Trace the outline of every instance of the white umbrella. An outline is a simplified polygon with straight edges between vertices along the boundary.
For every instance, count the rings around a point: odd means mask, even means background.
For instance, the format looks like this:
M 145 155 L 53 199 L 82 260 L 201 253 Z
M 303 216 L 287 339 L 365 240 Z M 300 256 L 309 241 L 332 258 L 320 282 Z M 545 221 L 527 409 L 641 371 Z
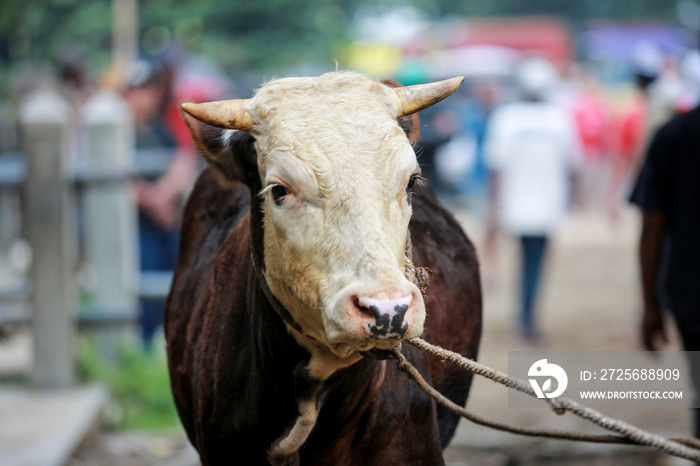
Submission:
M 515 66 L 522 59 L 522 54 L 514 49 L 500 46 L 486 45 L 472 45 L 433 52 L 426 58 L 432 78 L 441 78 L 451 76 L 462 75 L 468 78 L 493 77 L 507 77 L 511 75 Z

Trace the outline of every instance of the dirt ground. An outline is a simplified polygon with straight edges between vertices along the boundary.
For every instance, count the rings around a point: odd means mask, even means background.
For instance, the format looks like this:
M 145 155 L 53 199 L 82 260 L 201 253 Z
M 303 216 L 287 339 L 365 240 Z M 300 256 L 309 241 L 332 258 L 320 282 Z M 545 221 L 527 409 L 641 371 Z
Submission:
M 512 240 L 501 237 L 496 260 L 482 259 L 482 276 L 484 283 L 484 332 L 479 360 L 489 366 L 506 372 L 508 367 L 508 351 L 536 349 L 570 351 L 635 351 L 641 349 L 637 336 L 641 309 L 636 252 L 640 219 L 636 211 L 628 209 L 614 222 L 601 215 L 581 213 L 571 216 L 555 237 L 548 256 L 546 274 L 539 301 L 538 318 L 543 335 L 542 341 L 535 345 L 523 343 L 515 331 L 515 305 L 517 250 Z M 495 431 L 463 421 L 454 440 L 445 453 L 446 463 L 451 466 L 484 464 L 492 465 L 680 465 L 693 463 L 639 448 L 536 439 Z M 475 381 L 468 403 L 469 409 L 492 418 L 519 425 L 600 433 L 604 431 L 571 415 L 558 416 L 545 409 L 520 409 L 508 407 L 507 389 L 480 378 Z M 671 436 L 687 436 L 691 430 L 689 414 L 684 409 L 607 409 L 605 414 L 631 423 L 651 432 Z M 457 214 L 465 228 L 478 243 L 481 233 L 478 223 L 468 216 Z M 669 349 L 679 349 L 678 336 L 671 332 Z
M 541 295 L 538 317 L 544 337 L 537 349 L 577 351 L 594 350 L 627 351 L 640 349 L 636 338 L 640 307 L 635 256 L 639 218 L 635 211 L 626 209 L 616 223 L 596 214 L 578 214 L 571 217 L 555 237 L 548 256 L 546 276 Z M 463 421 L 451 445 L 444 454 L 447 466 L 502 465 L 690 465 L 688 461 L 676 459 L 646 449 L 537 439 L 498 432 Z M 516 247 L 509 238 L 500 239 L 497 258 L 490 262 L 482 258 L 482 272 L 484 284 L 484 332 L 479 360 L 487 365 L 505 372 L 508 366 L 508 351 L 532 349 L 519 339 L 514 329 Z M 197 464 L 196 456 L 180 431 L 164 434 L 104 433 L 79 452 L 69 465 L 188 466 Z M 492 418 L 521 425 L 575 430 L 602 433 L 596 427 L 569 415 L 557 416 L 544 409 L 517 409 L 507 407 L 507 390 L 482 379 L 475 381 L 468 404 L 469 409 Z M 687 435 L 690 430 L 689 414 L 684 410 L 656 409 L 617 409 L 605 414 L 623 419 L 655 433 L 667 435 Z M 481 238 L 481 228 L 477 220 L 462 212 L 456 215 L 477 245 Z M 671 348 L 678 348 L 677 338 L 672 335 Z

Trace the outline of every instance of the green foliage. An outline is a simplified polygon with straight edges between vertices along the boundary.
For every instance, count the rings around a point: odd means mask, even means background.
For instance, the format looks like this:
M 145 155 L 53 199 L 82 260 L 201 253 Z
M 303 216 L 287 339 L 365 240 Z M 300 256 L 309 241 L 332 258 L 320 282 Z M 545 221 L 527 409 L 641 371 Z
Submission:
M 166 359 L 162 351 L 147 355 L 139 346 L 133 344 L 122 347 L 115 361 L 108 361 L 101 357 L 94 342 L 85 340 L 81 346 L 78 359 L 79 371 L 84 382 L 100 382 L 107 385 L 110 393 L 110 399 L 106 408 L 105 417 L 107 427 L 117 429 L 162 429 L 177 426 L 179 421 L 171 394 Z
M 96 52 L 107 52 L 111 33 L 111 6 L 108 0 L 94 0 L 82 2 L 67 0 L 30 0 L 26 1 L 10 0 L 5 2 L 0 2 L 0 36 L 7 41 L 7 53 L 9 59 L 52 60 L 64 53 L 66 48 L 80 44 L 87 44 Z
M 239 70 L 274 71 L 302 63 L 317 62 L 331 65 L 351 38 L 351 21 L 357 4 L 367 3 L 363 0 L 314 0 L 302 3 L 295 0 L 239 1 L 223 2 L 212 0 L 139 0 L 138 5 L 139 47 L 146 55 L 158 55 L 169 44 L 176 44 L 193 53 L 207 55 L 232 74 Z M 92 73 L 98 76 L 108 63 L 111 55 L 113 0 L 0 0 L 0 72 L 3 67 L 15 68 L 21 63 L 56 63 L 70 54 L 82 56 Z
M 401 6 L 413 6 L 423 11 L 432 20 L 455 16 L 470 17 L 536 15 L 556 15 L 576 26 L 593 19 L 649 18 L 663 20 L 676 20 L 676 2 L 655 0 L 585 1 L 557 0 L 467 0 L 459 2 L 448 0 L 282 0 L 254 1 L 250 0 L 138 0 L 139 45 L 144 52 L 157 55 L 169 44 L 178 44 L 194 54 L 207 55 L 231 74 L 239 72 L 273 74 L 299 64 L 319 64 L 326 69 L 341 56 L 344 49 L 354 38 L 353 23 L 360 11 L 379 14 Z M 17 69 L 21 63 L 55 63 L 68 52 L 80 51 L 91 73 L 96 77 L 104 70 L 111 56 L 113 4 L 119 5 L 118 0 L 0 0 L 0 95 L 5 85 L 2 76 Z

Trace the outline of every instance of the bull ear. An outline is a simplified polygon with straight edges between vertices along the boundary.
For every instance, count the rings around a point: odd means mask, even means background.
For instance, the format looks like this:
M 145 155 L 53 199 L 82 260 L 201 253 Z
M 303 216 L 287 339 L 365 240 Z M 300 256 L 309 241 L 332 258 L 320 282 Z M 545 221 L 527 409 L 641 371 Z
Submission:
M 411 144 L 415 144 L 420 138 L 420 121 L 417 112 L 412 114 L 398 118 L 398 122 L 400 126 L 404 131 Z M 387 79 L 379 81 L 383 84 L 392 88 L 402 87 L 402 85 L 396 81 Z
M 191 133 L 197 148 L 209 165 L 217 171 L 224 184 L 230 184 L 236 181 L 240 181 L 250 186 L 258 180 L 257 167 L 257 158 L 254 146 L 254 139 L 247 132 L 230 129 L 223 129 L 202 121 L 186 111 L 181 107 L 180 112 Z

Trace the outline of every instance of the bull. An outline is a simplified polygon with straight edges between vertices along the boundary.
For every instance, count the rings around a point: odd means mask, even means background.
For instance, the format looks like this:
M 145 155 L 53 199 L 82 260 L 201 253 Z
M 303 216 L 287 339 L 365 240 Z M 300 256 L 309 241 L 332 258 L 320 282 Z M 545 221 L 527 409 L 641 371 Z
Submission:
M 475 359 L 481 332 L 481 292 L 475 250 L 452 216 L 438 202 L 432 189 L 424 184 L 414 148 L 418 138 L 418 111 L 438 102 L 456 90 L 462 78 L 403 88 L 350 72 L 335 72 L 312 78 L 284 78 L 265 83 L 251 99 L 183 105 L 183 116 L 209 168 L 199 176 L 184 210 L 179 256 L 166 308 L 165 327 L 172 392 L 182 422 L 204 465 L 306 464 L 311 465 L 443 465 L 442 452 L 454 434 L 459 418 L 438 406 L 381 356 L 404 340 L 421 336 Z M 432 360 L 412 347 L 403 344 L 403 354 L 445 395 L 462 406 L 468 397 L 471 375 Z M 431 270 L 431 283 L 425 296 L 421 293 L 420 266 Z

